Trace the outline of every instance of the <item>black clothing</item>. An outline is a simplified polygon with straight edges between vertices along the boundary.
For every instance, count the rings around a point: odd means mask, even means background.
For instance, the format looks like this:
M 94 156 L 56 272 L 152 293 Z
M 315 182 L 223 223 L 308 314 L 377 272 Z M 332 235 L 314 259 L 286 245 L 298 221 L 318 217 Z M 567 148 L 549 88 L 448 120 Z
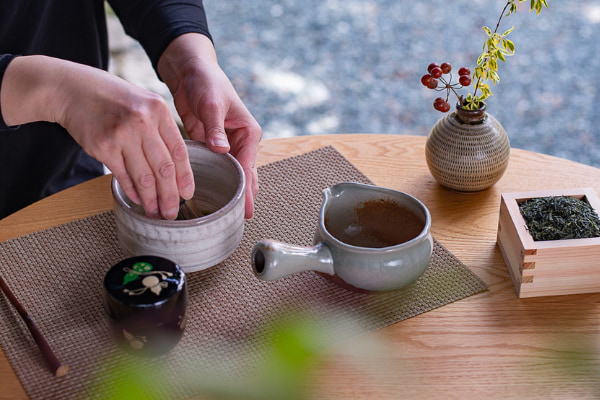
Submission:
M 45 55 L 72 61 L 107 70 L 109 54 L 104 0 L 0 0 L 0 84 L 8 65 L 15 55 Z M 103 173 L 102 165 L 87 154 L 59 124 L 44 122 L 37 122 L 15 127 L 7 127 L 0 112 L 0 219 L 46 196 Z M 129 35 L 140 41 L 155 68 L 162 53 L 169 43 L 179 35 L 190 32 L 196 32 L 209 36 L 202 0 L 108 0 Z

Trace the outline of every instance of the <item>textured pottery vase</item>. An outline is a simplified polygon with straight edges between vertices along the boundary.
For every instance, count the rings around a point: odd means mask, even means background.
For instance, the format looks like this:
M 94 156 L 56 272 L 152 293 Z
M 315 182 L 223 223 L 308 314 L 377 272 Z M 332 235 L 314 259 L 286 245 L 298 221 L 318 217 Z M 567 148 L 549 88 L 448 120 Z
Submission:
M 491 115 L 487 113 L 485 105 L 477 110 L 467 110 L 457 106 L 456 111 L 441 118 L 433 127 L 426 142 L 426 160 L 431 173 L 440 184 L 456 191 L 469 192 L 481 191 L 494 185 L 503 175 L 508 165 L 510 154 L 510 146 L 508 137 L 502 125 Z

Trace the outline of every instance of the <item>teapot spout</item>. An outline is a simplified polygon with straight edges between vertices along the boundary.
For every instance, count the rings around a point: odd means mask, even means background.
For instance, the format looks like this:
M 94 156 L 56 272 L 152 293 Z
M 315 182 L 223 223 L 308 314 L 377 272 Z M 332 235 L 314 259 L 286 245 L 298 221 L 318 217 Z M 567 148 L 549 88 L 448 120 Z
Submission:
M 251 254 L 253 270 L 256 276 L 261 280 L 270 281 L 276 280 L 295 273 L 307 271 L 317 271 L 332 275 L 334 274 L 333 258 L 331 252 L 327 246 L 321 243 L 314 246 L 308 247 L 296 246 L 269 239 L 259 241 L 255 245 Z

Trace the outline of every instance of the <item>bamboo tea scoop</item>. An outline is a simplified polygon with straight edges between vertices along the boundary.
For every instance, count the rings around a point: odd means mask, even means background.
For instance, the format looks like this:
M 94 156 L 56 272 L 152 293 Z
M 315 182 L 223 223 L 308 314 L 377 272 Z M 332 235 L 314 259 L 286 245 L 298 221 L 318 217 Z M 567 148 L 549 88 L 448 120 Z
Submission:
M 61 377 L 67 374 L 69 369 L 67 365 L 62 365 L 52 350 L 42 334 L 32 320 L 25 309 L 18 301 L 14 295 L 10 290 L 1 276 L 0 279 L 0 286 L 3 292 L 17 311 L 25 323 L 42 354 L 52 373 L 57 377 Z

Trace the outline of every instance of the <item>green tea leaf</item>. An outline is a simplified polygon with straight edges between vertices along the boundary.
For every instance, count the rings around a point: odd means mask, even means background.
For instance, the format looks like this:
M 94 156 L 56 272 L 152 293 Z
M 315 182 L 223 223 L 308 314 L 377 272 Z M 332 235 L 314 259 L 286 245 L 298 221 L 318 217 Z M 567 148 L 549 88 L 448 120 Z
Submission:
M 572 239 L 581 238 L 600 237 L 600 220 L 596 212 L 587 201 L 581 200 L 567 196 L 552 196 L 530 199 L 520 204 L 519 208 L 526 222 L 528 229 L 534 240 L 538 241 Z

